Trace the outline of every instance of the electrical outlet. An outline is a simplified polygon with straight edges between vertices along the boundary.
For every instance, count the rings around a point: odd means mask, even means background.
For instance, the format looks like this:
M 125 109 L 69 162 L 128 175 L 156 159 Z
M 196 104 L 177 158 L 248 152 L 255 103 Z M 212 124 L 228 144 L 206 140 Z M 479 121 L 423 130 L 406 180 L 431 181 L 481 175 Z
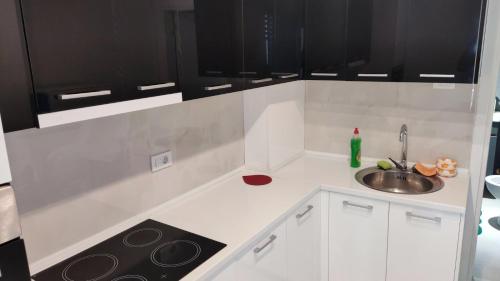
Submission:
M 172 153 L 171 151 L 168 151 L 154 155 L 151 156 L 151 171 L 154 172 L 167 168 L 173 165 L 173 158 Z

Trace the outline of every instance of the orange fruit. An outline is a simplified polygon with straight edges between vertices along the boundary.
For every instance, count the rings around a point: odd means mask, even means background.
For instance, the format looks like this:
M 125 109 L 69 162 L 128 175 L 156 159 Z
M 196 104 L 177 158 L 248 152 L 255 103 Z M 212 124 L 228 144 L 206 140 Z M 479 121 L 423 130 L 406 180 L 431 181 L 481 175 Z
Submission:
M 428 167 L 424 165 L 421 163 L 416 163 L 415 168 L 419 173 L 423 175 L 428 177 L 435 176 L 437 173 L 437 168 L 433 166 L 434 167 Z

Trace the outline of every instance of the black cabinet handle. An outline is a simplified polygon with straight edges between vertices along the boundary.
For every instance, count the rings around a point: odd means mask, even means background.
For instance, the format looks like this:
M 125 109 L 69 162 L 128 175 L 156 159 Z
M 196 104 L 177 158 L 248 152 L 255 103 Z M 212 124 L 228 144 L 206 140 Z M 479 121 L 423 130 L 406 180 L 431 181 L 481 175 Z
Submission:
M 455 76 L 454 74 L 420 74 L 419 76 L 422 78 L 447 78 L 451 79 L 456 77 Z
M 167 83 L 151 85 L 139 86 L 136 88 L 140 91 L 145 91 L 149 90 L 165 88 L 174 87 L 176 84 L 173 82 L 167 82 Z
M 232 88 L 232 84 L 224 84 L 222 85 L 212 86 L 208 86 L 204 88 L 207 91 L 211 91 L 223 89 Z
M 58 98 L 61 100 L 67 100 L 84 98 L 102 96 L 111 95 L 111 91 L 109 90 L 101 90 L 103 91 L 86 92 L 82 93 L 68 94 L 62 94 L 58 95 Z

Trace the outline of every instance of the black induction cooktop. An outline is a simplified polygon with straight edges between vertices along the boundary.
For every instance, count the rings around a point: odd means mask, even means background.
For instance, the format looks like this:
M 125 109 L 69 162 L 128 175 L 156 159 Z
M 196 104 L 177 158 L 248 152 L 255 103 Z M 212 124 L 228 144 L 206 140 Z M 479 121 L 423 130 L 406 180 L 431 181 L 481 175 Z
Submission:
M 226 246 L 222 243 L 152 220 L 147 220 L 97 245 L 51 267 L 31 277 L 36 281 L 164 281 L 179 280 Z

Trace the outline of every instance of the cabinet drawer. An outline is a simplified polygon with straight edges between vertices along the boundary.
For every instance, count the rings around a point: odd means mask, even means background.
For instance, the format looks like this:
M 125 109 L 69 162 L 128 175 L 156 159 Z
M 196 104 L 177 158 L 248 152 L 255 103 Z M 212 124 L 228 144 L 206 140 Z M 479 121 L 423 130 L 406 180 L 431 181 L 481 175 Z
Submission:
M 454 280 L 455 266 L 461 216 L 457 214 L 446 213 L 428 209 L 407 206 L 396 204 L 391 204 L 389 219 L 389 234 L 387 274 L 387 281 L 394 281 L 404 280 L 409 281 L 450 281 Z
M 286 240 L 285 233 L 286 229 L 285 224 L 282 224 L 263 238 L 263 239 L 252 247 L 236 264 L 236 280 L 241 281 L 273 281 L 286 280 Z
M 332 193 L 330 200 L 329 233 L 330 233 L 330 258 L 329 263 L 330 273 L 330 280 L 339 281 L 345 280 L 354 281 L 385 281 L 386 271 L 387 235 L 389 202 Z

